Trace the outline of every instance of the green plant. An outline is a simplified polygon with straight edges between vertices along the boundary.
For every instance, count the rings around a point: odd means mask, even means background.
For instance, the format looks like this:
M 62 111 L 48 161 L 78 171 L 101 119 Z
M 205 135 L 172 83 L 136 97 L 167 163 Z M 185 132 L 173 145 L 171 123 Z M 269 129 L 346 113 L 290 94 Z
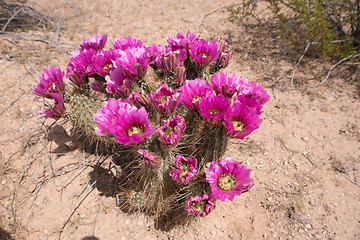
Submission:
M 330 57 L 338 57 L 343 58 L 352 54 L 358 50 L 360 45 L 360 5 L 359 0 L 354 1 L 350 0 L 331 1 L 315 0 L 293 0 L 287 1 L 279 0 L 247 1 L 244 0 L 242 3 L 228 8 L 230 15 L 229 19 L 235 23 L 247 26 L 258 26 L 263 28 L 275 23 L 278 24 L 282 38 L 288 40 L 297 46 L 301 42 L 305 43 L 314 42 L 313 46 L 320 52 L 323 59 Z M 271 13 L 263 18 L 264 12 Z

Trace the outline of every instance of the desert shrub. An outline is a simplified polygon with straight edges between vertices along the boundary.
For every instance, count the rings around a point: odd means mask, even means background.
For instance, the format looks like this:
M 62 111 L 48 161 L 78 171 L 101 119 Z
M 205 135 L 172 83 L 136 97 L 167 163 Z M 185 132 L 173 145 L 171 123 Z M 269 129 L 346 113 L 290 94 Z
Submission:
M 233 22 L 250 27 L 258 26 L 260 29 L 272 25 L 277 24 L 281 36 L 295 45 L 304 45 L 309 42 L 317 42 L 313 45 L 320 54 L 323 59 L 330 57 L 338 57 L 343 58 L 352 54 L 357 51 L 360 45 L 360 4 L 358 0 L 339 0 L 335 1 L 311 0 L 292 0 L 288 1 L 280 0 L 248 1 L 244 0 L 241 4 L 237 4 L 228 8 L 230 15 L 229 19 Z

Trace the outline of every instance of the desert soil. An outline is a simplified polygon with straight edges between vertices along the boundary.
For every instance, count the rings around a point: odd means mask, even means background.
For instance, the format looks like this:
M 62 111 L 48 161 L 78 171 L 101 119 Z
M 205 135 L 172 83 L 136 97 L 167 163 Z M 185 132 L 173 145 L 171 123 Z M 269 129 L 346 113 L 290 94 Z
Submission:
M 44 39 L 49 43 L 19 39 L 8 34 L 0 34 L 0 93 L 0 239 L 220 239 L 360 239 L 360 190 L 360 136 L 359 65 L 343 65 L 335 69 L 328 80 L 320 86 L 309 88 L 323 79 L 326 72 L 335 62 L 319 62 L 312 56 L 305 56 L 296 73 L 292 89 L 290 82 L 293 69 L 302 52 L 288 45 L 270 30 L 265 33 L 235 25 L 228 20 L 229 13 L 222 7 L 234 4 L 232 0 L 215 1 L 203 0 L 164 1 L 158 0 L 51 1 L 39 0 L 25 3 L 42 13 L 55 18 L 57 23 L 51 27 L 42 29 L 38 26 L 15 29 L 11 32 L 33 39 Z M 261 83 L 271 96 L 271 100 L 263 108 L 262 123 L 259 129 L 243 141 L 232 140 L 226 154 L 239 161 L 243 161 L 251 170 L 255 185 L 249 192 L 235 198 L 233 202 L 219 202 L 210 215 L 187 225 L 176 225 L 169 229 L 156 228 L 153 218 L 140 214 L 125 214 L 116 204 L 116 199 L 110 188 L 113 177 L 89 166 L 98 157 L 87 152 L 83 142 L 71 133 L 71 126 L 60 121 L 54 124 L 48 134 L 44 131 L 54 121 L 45 119 L 37 112 L 43 105 L 42 99 L 31 94 L 33 86 L 37 84 L 36 76 L 48 65 L 66 67 L 68 57 L 76 45 L 87 37 L 98 33 L 107 34 L 109 43 L 116 37 L 135 36 L 147 44 L 166 44 L 166 37 L 189 30 L 208 40 L 220 38 L 226 39 L 235 53 L 232 63 L 225 71 Z

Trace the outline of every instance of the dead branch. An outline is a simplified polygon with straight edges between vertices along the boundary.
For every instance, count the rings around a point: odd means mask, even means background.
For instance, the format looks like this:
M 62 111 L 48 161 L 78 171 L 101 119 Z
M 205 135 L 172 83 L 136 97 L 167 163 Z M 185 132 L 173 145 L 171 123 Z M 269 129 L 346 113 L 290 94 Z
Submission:
M 94 181 L 90 186 L 86 185 L 87 189 L 86 190 L 78 200 L 72 208 L 63 222 L 60 228 L 57 230 L 59 235 L 58 234 L 60 240 L 61 238 L 61 233 L 62 231 L 65 227 L 70 219 L 81 204 L 86 198 L 94 189 L 93 187 L 97 182 L 98 181 Z
M 93 234 L 91 235 L 95 236 L 95 229 L 98 216 L 102 206 L 102 201 L 103 203 L 104 196 L 102 196 L 100 201 L 97 213 L 94 220 L 93 229 Z
M 337 63 L 330 67 L 326 75 L 325 79 L 318 83 L 311 86 L 306 87 L 302 88 L 295 88 L 294 85 L 294 80 L 296 71 L 303 58 L 308 50 L 310 46 L 320 44 L 317 42 L 310 42 L 306 46 L 302 56 L 299 59 L 294 68 L 291 79 L 291 83 L 290 84 L 292 89 L 299 90 L 305 90 L 319 86 L 323 84 L 328 80 L 333 69 L 334 69 L 346 61 L 350 60 L 348 59 L 356 58 L 360 56 L 360 54 L 354 53 L 338 61 Z M 334 41 L 331 43 L 341 42 L 343 41 Z
M 2 114 L 5 110 L 11 106 L 17 101 L 21 98 L 21 96 L 25 94 L 27 92 L 33 88 L 31 87 L 29 88 L 25 90 L 24 90 L 20 93 L 10 102 L 4 107 L 0 110 L 0 115 L 2 115 Z
M 206 18 L 211 15 L 215 13 L 224 9 L 227 9 L 231 7 L 234 7 L 242 5 L 249 4 L 249 3 L 254 4 L 259 2 L 263 0 L 256 0 L 254 1 L 243 3 L 234 4 L 218 8 L 209 13 L 205 14 L 205 15 L 202 20 L 199 26 L 200 28 L 202 27 L 204 23 Z

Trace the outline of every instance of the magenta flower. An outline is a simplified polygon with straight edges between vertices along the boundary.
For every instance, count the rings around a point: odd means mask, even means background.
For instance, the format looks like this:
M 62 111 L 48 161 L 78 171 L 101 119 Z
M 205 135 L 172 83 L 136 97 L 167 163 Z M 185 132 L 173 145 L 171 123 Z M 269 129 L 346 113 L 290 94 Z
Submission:
M 154 45 L 149 46 L 145 46 L 147 53 L 147 54 L 149 58 L 149 64 L 154 64 L 156 59 L 160 56 L 161 56 L 161 54 L 166 52 L 167 50 L 168 52 L 167 48 L 160 45 L 152 44 Z
M 215 208 L 215 203 L 212 201 L 213 199 L 212 195 L 208 194 L 204 194 L 203 196 L 195 195 L 197 196 L 190 196 L 187 201 L 185 207 L 185 208 L 188 212 L 188 215 L 192 215 L 204 217 L 208 215 L 209 214 L 211 210 Z
M 233 52 L 227 48 L 227 44 L 225 40 L 223 39 L 218 39 L 217 43 L 219 47 L 219 56 L 217 60 L 216 59 L 216 64 L 218 68 L 225 68 L 229 65 L 230 61 L 231 60 L 234 53 L 235 52 Z
M 184 37 L 183 33 L 179 32 L 176 36 L 168 37 L 167 40 L 170 48 L 171 46 L 172 51 L 175 51 L 179 49 L 185 49 L 187 50 L 194 40 L 197 39 L 194 33 L 191 33 L 189 30 L 186 35 L 186 37 Z
M 97 134 L 101 136 L 108 136 L 112 134 L 109 130 L 111 126 L 112 126 L 115 119 L 118 115 L 123 113 L 123 112 L 135 110 L 137 109 L 136 107 L 132 106 L 125 100 L 120 99 L 118 100 L 114 98 L 109 98 L 108 101 L 104 101 L 102 104 L 102 108 L 97 110 L 97 113 L 93 115 L 93 117 L 96 122 L 98 126 L 98 127 L 95 128 L 96 135 Z
M 177 84 L 181 86 L 185 83 L 186 79 L 186 71 L 184 66 L 182 66 L 177 68 L 174 74 L 174 80 Z
M 181 89 L 182 93 L 181 102 L 188 108 L 196 112 L 199 108 L 199 100 L 200 100 L 204 97 L 212 93 L 211 85 L 205 80 L 199 79 L 198 78 L 194 80 L 190 80 L 186 81 L 184 85 L 182 85 L 180 89 Z
M 235 196 L 235 195 L 239 195 L 244 192 L 248 191 L 253 185 L 253 179 L 250 178 L 251 169 L 247 169 L 241 162 L 233 161 L 231 157 L 227 155 L 223 160 L 219 160 L 215 162 L 210 162 L 206 164 L 206 171 L 205 169 L 206 176 L 206 180 L 209 182 L 212 194 L 212 196 L 224 202 L 227 198 L 232 202 Z
M 105 77 L 106 83 L 105 82 L 107 92 L 112 94 L 116 94 L 120 97 L 122 97 L 127 98 L 131 92 L 132 86 L 132 81 L 129 77 L 123 70 L 115 68 L 113 71 L 111 71 L 109 75 Z
M 227 110 L 229 109 L 231 100 L 221 95 L 217 96 L 213 94 L 212 94 L 205 97 L 199 101 L 199 111 L 200 115 L 204 118 L 205 121 L 213 125 L 215 125 L 221 122 L 224 115 Z
M 238 87 L 241 83 L 240 79 L 236 77 L 234 73 L 228 74 L 223 72 L 219 72 L 214 74 L 211 78 L 212 86 L 212 88 L 216 94 L 221 94 L 226 97 L 231 98 L 238 91 Z
M 191 57 L 195 65 L 202 68 L 207 66 L 213 61 L 217 59 L 219 55 L 218 48 L 218 44 L 213 40 L 209 42 L 203 39 L 201 39 L 194 41 L 191 45 L 189 51 Z
M 256 110 L 248 108 L 246 105 L 238 101 L 237 101 L 225 112 L 223 124 L 226 128 L 231 136 L 238 138 L 243 139 L 260 126 L 262 121 L 259 117 Z
M 110 72 L 115 69 L 114 64 L 113 66 L 113 61 L 117 61 L 115 60 L 120 57 L 120 53 L 116 50 L 111 49 L 107 50 L 105 49 L 103 49 L 95 56 L 93 65 L 94 67 L 95 72 L 101 76 L 105 77 L 105 76 L 109 75 Z
M 65 88 L 63 80 L 64 74 L 65 73 L 61 72 L 60 67 L 52 67 L 48 66 L 50 67 L 44 69 L 42 75 L 37 77 L 39 82 L 38 85 L 33 88 L 33 94 L 43 97 L 50 98 L 52 98 L 51 94 L 53 93 L 64 92 L 64 88 Z
M 88 38 L 82 43 L 80 45 L 80 49 L 83 50 L 87 50 L 91 49 L 97 51 L 98 51 L 104 48 L 105 45 L 107 40 L 107 36 L 99 33 L 99 34 L 92 36 Z
M 156 58 L 156 66 L 160 69 L 168 72 L 172 72 L 175 73 L 177 68 L 181 66 L 183 66 L 183 64 L 187 56 L 186 57 L 187 54 L 185 49 L 181 50 L 173 51 L 168 51 L 163 53 Z
M 132 37 L 128 36 L 129 37 L 124 37 L 120 39 L 118 38 L 116 38 L 113 44 L 114 48 L 117 49 L 124 51 L 127 49 L 131 48 L 135 48 L 142 47 L 143 45 L 143 43 L 139 40 L 136 39 L 136 37 Z
M 65 112 L 65 107 L 62 93 L 60 92 L 56 93 L 52 93 L 50 94 L 51 96 L 55 101 L 55 102 L 54 106 L 49 107 L 42 111 L 39 111 L 40 113 L 45 114 L 45 118 L 50 118 L 59 119 Z
M 73 82 L 76 86 L 81 87 L 82 87 L 88 84 L 89 81 L 88 76 L 84 73 L 79 72 L 81 71 L 77 71 L 72 63 L 67 64 L 66 73 L 67 78 Z
M 121 55 L 121 57 L 116 60 L 115 64 L 117 68 L 121 68 L 130 78 L 134 80 L 138 80 L 142 79 L 145 75 L 149 64 L 149 58 L 148 56 L 145 48 L 135 48 L 131 49 L 129 48 L 124 51 Z
M 233 56 L 234 52 L 230 51 L 232 50 L 225 49 L 227 50 L 222 51 L 219 56 L 217 60 L 216 61 L 217 66 L 220 68 L 226 68 L 229 64 Z
M 96 51 L 92 49 L 87 49 L 89 50 L 85 50 L 81 51 L 77 50 L 72 53 L 72 55 L 69 60 L 69 63 L 66 70 L 67 70 L 66 76 L 76 85 L 80 87 L 86 85 L 88 82 L 88 77 L 91 76 L 96 73 L 94 67 L 94 60 L 97 53 Z
M 151 127 L 148 117 L 148 113 L 146 111 L 144 107 L 139 109 L 135 108 L 136 109 L 131 109 L 126 111 L 122 111 L 115 119 L 113 123 L 109 129 L 111 133 L 116 137 L 115 141 L 116 141 L 126 146 L 137 144 L 142 141 L 153 133 L 156 127 Z
M 162 143 L 168 146 L 172 146 L 176 144 L 179 140 L 186 128 L 185 119 L 176 113 L 174 117 L 170 119 L 164 120 L 163 121 L 163 125 L 158 128 L 155 132 L 159 139 Z
M 175 181 L 180 182 L 184 184 L 194 177 L 194 176 L 198 171 L 196 168 L 197 162 L 196 158 L 193 157 L 187 158 L 181 155 L 176 155 L 175 159 L 174 168 L 170 173 L 170 175 Z
M 148 110 L 150 109 L 151 103 L 151 102 L 148 95 L 144 90 L 139 91 L 141 92 L 131 92 L 128 98 L 128 101 L 134 105 L 139 108 L 144 107 Z
M 270 100 L 270 96 L 264 89 L 260 84 L 257 84 L 253 81 L 249 82 L 245 82 L 239 90 L 238 93 L 240 95 L 245 95 L 251 98 L 256 100 L 260 105 L 264 105 L 266 102 Z
M 136 150 L 143 156 L 145 163 L 150 169 L 158 169 L 161 165 L 162 162 L 160 157 L 156 154 L 147 150 L 140 149 Z
M 91 87 L 94 91 L 103 92 L 101 93 L 106 93 L 104 84 L 102 83 L 104 82 L 100 82 L 96 80 L 95 80 L 91 83 Z
M 166 82 L 162 82 L 159 88 L 154 92 L 150 94 L 150 98 L 157 111 L 162 114 L 165 115 L 172 113 L 175 109 L 179 103 L 181 95 L 181 92 L 178 90 L 174 90 L 167 86 Z
M 233 98 L 234 99 L 234 103 L 237 102 L 239 102 L 246 105 L 248 108 L 252 109 L 259 115 L 263 112 L 261 111 L 263 106 L 259 104 L 259 102 L 255 99 L 251 97 L 248 95 L 238 95 Z

